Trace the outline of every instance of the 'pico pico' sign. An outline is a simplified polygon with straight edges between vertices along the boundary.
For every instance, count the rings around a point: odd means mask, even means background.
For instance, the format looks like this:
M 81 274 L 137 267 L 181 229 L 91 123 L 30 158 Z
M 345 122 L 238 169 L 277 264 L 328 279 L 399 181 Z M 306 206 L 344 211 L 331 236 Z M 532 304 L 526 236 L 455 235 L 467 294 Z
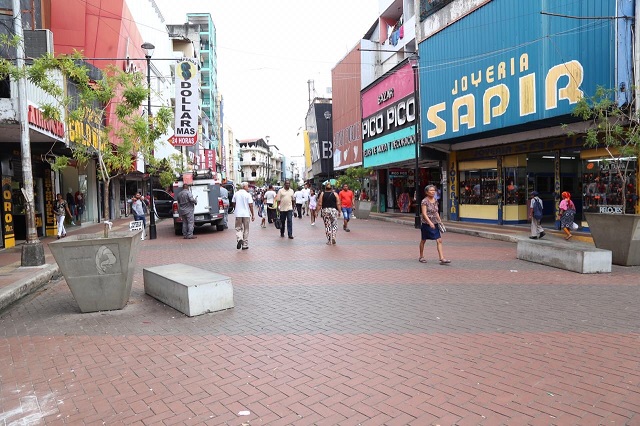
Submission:
M 199 82 L 198 66 L 194 59 L 188 58 L 183 58 L 177 62 L 175 72 L 176 101 L 175 110 L 175 134 L 170 141 L 174 146 L 191 146 L 196 144 L 198 131 Z

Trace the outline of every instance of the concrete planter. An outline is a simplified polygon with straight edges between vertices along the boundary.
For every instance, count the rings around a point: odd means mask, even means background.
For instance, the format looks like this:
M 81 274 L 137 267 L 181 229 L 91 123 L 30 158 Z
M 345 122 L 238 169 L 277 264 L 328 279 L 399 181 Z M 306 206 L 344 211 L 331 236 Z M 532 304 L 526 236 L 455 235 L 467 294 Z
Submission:
M 130 294 L 139 245 L 141 240 L 140 231 L 135 233 L 127 232 L 112 232 L 108 238 L 95 234 L 73 235 L 49 244 L 50 249 L 82 313 L 122 309 L 127 304 Z
M 610 214 L 590 213 L 586 212 L 585 214 L 596 248 L 606 249 L 612 251 L 612 263 L 617 265 L 628 266 L 636 266 L 640 265 L 640 215 L 630 214 L 623 215 L 617 214 Z
M 367 201 L 359 200 L 357 201 L 356 202 L 356 209 L 355 214 L 356 218 L 361 219 L 367 219 L 369 218 L 372 206 L 372 201 Z

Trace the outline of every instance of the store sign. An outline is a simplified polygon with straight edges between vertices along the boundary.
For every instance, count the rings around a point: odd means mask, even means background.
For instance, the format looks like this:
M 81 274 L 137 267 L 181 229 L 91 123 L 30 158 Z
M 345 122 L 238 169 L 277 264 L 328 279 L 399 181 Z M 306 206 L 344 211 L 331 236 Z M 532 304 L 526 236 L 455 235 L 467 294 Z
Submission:
M 41 110 L 33 105 L 28 105 L 28 123 L 38 130 L 46 132 L 59 138 L 59 139 L 63 139 L 65 135 L 64 123 L 57 120 L 45 119 Z
M 2 177 L 2 232 L 4 240 L 4 248 L 10 248 L 15 246 L 15 235 L 13 219 L 12 187 L 11 183 L 12 183 L 11 177 Z
M 623 206 L 621 205 L 602 205 L 600 206 L 599 207 L 599 213 L 606 214 L 623 214 Z
M 609 88 L 616 87 L 616 56 L 626 41 L 622 39 L 617 47 L 615 22 L 607 21 L 589 31 L 575 31 L 575 22 L 553 19 L 539 14 L 540 2 L 489 2 L 463 19 L 421 42 L 419 46 L 421 84 L 420 91 L 423 140 L 428 143 L 472 135 L 554 118 L 570 114 L 580 99 L 594 94 L 598 86 Z M 580 12 L 585 14 L 588 7 L 597 8 L 599 16 L 616 16 L 616 2 L 585 0 Z M 505 17 L 502 27 L 487 32 L 476 24 L 497 15 Z M 523 34 L 520 16 L 533 16 L 533 21 L 527 25 L 528 31 Z M 469 42 L 459 43 L 459 34 L 467 34 Z M 568 6 L 563 6 L 555 12 L 569 12 Z M 621 74 L 620 81 L 630 81 Z M 447 46 L 459 46 L 453 50 Z M 515 38 L 518 46 L 514 49 Z
M 416 122 L 417 112 L 415 97 L 413 95 L 392 105 L 384 110 L 379 112 L 372 116 L 363 119 L 362 124 L 362 140 L 366 141 L 372 138 L 396 131 L 409 125 Z
M 51 171 L 47 170 L 45 173 L 43 181 L 44 189 L 44 198 L 45 204 L 44 208 L 45 226 L 45 231 L 47 236 L 52 236 L 56 235 L 57 231 L 55 216 L 53 212 L 54 200 L 54 193 L 53 182 L 51 174 Z
M 382 137 L 363 143 L 363 167 L 376 167 L 408 160 L 415 158 L 415 126 L 409 126 L 409 127 Z
M 94 148 L 96 150 L 100 150 L 100 134 L 102 126 L 102 117 L 97 110 L 87 115 L 83 121 L 77 120 L 71 120 L 69 124 L 69 138 L 70 142 Z
M 197 143 L 198 128 L 199 90 L 199 78 L 198 65 L 194 59 L 188 58 L 183 58 L 177 62 L 175 70 L 176 103 L 175 108 L 175 135 L 169 139 L 170 143 L 175 146 L 191 146 Z
M 204 167 L 206 170 L 210 169 L 214 171 L 216 171 L 216 151 L 211 149 L 204 149 Z

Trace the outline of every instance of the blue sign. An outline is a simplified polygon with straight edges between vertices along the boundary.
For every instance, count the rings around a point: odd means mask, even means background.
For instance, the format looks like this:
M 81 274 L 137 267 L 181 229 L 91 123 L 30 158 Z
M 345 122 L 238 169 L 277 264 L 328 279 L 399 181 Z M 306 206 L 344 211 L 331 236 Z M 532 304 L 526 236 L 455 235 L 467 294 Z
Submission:
M 581 97 L 593 95 L 597 86 L 615 88 L 616 20 L 597 18 L 616 16 L 616 2 L 597 0 L 557 0 L 552 2 L 528 0 L 493 0 L 420 43 L 420 85 L 422 140 L 428 143 L 467 136 L 570 114 Z M 595 17 L 592 19 L 571 19 L 571 17 Z
M 374 167 L 386 165 L 415 158 L 415 124 L 403 129 L 367 142 L 363 143 L 363 167 Z

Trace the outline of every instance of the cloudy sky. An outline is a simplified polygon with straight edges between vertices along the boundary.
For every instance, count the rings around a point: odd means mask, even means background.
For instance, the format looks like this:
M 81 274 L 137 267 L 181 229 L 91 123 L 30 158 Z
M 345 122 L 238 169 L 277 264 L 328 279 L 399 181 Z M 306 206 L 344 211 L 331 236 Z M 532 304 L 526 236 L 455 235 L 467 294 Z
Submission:
M 331 86 L 331 69 L 355 46 L 376 20 L 378 15 L 378 0 L 326 0 L 319 2 L 308 0 L 274 0 L 270 1 L 248 0 L 155 0 L 163 13 L 167 24 L 184 23 L 187 13 L 211 12 L 217 33 L 218 73 L 218 89 L 224 98 L 225 124 L 231 126 L 237 140 L 270 136 L 270 143 L 276 144 L 286 156 L 303 155 L 302 136 L 295 136 L 304 125 L 309 95 L 307 80 L 314 80 L 315 92 L 310 96 L 328 97 L 327 88 Z

